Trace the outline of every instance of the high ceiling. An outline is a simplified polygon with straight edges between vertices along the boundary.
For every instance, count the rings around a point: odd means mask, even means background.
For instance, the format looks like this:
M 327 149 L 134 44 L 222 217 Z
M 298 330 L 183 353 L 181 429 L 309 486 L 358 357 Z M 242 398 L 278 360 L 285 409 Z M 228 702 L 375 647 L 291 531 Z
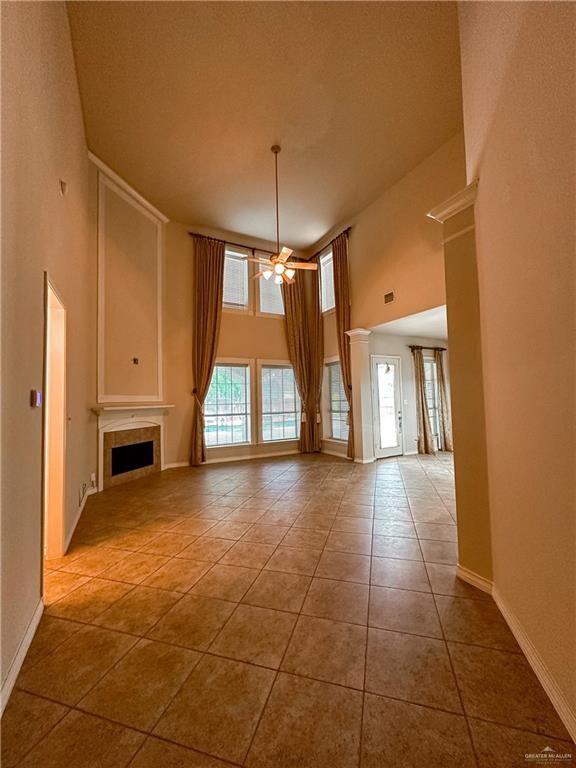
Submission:
M 170 218 L 194 226 L 222 229 L 271 240 L 274 236 L 273 143 L 281 143 L 280 170 L 281 241 L 298 249 L 311 246 L 336 225 L 346 221 L 461 129 L 461 93 L 456 9 L 454 3 L 416 2 L 69 2 L 68 6 L 89 148 Z

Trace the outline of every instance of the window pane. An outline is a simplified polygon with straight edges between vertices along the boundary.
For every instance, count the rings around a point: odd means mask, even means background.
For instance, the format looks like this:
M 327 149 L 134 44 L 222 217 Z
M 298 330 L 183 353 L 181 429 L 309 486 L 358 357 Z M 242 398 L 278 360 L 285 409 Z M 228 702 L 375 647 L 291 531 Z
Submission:
M 231 307 L 244 308 L 248 306 L 249 297 L 248 284 L 248 262 L 246 258 L 246 254 L 226 248 L 225 256 L 224 271 L 223 304 Z
M 320 264 L 321 301 L 321 308 L 323 312 L 331 309 L 335 307 L 334 279 L 333 268 L 333 261 L 332 252 L 331 250 L 320 258 Z
M 439 423 L 438 400 L 438 395 L 437 372 L 435 360 L 424 360 L 425 392 L 429 418 L 432 434 L 436 440 L 436 444 L 439 445 Z
M 296 387 L 292 368 L 288 366 L 263 366 L 261 373 L 262 405 L 262 441 L 269 441 L 291 439 L 297 439 L 299 435 L 300 421 L 300 402 Z
M 347 422 L 349 409 L 343 382 L 340 363 L 332 363 L 327 366 L 328 372 L 328 404 L 330 419 L 330 436 L 332 439 L 347 440 L 349 428 Z
M 216 365 L 214 371 L 204 406 L 204 433 L 206 446 L 229 445 L 239 443 L 245 443 L 250 441 L 250 406 L 249 367 L 244 365 Z
M 263 313 L 282 315 L 284 314 L 284 307 L 281 286 L 276 284 L 273 278 L 267 280 L 262 277 L 258 279 L 259 295 L 259 311 Z M 266 256 L 266 254 L 256 254 Z M 264 267 L 259 268 L 263 269 Z

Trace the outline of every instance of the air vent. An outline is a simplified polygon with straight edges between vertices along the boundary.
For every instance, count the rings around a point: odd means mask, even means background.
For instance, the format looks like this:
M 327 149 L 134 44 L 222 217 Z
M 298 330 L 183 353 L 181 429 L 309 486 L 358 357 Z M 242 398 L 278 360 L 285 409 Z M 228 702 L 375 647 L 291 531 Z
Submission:
M 395 292 L 391 291 L 384 294 L 384 303 L 387 304 L 392 303 L 394 300 L 394 293 Z

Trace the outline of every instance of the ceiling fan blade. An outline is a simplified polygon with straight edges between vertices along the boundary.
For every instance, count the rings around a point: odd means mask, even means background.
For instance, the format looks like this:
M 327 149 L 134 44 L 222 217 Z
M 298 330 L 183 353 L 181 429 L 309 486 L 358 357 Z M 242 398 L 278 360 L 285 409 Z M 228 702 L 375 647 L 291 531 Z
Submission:
M 284 264 L 293 252 L 293 250 L 286 247 L 283 247 L 278 255 L 278 261 Z
M 317 263 L 303 262 L 286 262 L 285 265 L 288 268 L 294 269 L 317 270 L 318 268 Z
M 267 265 L 271 264 L 271 261 L 267 259 L 261 258 L 250 257 L 246 257 L 246 260 L 252 262 L 259 264 Z
M 264 273 L 263 271 L 260 271 L 253 275 L 251 279 L 256 279 L 262 277 Z
M 284 271 L 281 276 L 282 276 L 283 281 L 287 284 L 291 284 L 295 282 L 294 278 L 289 278 Z

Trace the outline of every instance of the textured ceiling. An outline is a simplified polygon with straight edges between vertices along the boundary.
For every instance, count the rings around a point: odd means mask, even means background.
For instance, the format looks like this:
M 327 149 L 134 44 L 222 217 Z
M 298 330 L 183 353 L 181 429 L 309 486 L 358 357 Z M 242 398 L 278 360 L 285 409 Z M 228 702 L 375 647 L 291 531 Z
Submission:
M 354 215 L 461 128 L 461 93 L 456 9 L 454 3 L 414 2 L 69 2 L 68 7 L 88 141 L 91 150 L 172 219 L 191 225 L 222 229 L 272 240 L 274 233 L 273 142 L 281 143 L 280 168 L 281 240 L 297 249 L 313 245 L 330 229 Z

